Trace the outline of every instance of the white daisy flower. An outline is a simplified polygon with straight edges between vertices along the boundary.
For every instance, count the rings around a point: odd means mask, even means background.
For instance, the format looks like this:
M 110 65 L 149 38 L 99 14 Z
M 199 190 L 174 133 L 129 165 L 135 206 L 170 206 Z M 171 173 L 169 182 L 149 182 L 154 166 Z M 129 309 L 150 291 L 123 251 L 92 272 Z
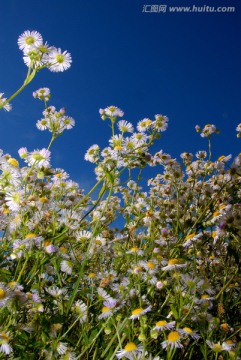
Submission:
M 153 121 L 147 118 L 144 119 L 138 122 L 137 126 L 137 130 L 140 132 L 144 132 L 151 128 L 153 122 L 151 122 Z
M 49 119 L 45 118 L 42 119 L 37 121 L 36 126 L 40 131 L 45 131 L 43 130 L 49 129 Z
M 136 344 L 132 342 L 128 342 L 124 348 L 125 349 L 117 351 L 116 356 L 119 359 L 125 358 L 131 360 L 135 360 L 137 356 L 138 356 L 143 353 L 143 348 L 141 344 L 137 345 Z
M 10 338 L 9 332 L 5 333 L 4 332 L 0 332 L 0 352 L 2 352 L 6 354 L 7 355 L 8 355 L 12 352 L 12 348 L 9 344 Z
M 41 100 L 47 101 L 49 100 L 51 96 L 50 89 L 45 87 L 43 88 L 41 88 L 33 92 L 33 97 L 36 98 L 40 99 Z
M 78 315 L 80 323 L 82 323 L 86 321 L 87 319 L 87 306 L 83 301 L 79 300 L 78 301 L 77 300 L 72 308 L 72 311 L 76 313 Z
M 175 321 L 169 322 L 169 323 L 165 320 L 161 320 L 157 322 L 156 321 L 156 325 L 153 330 L 157 331 L 170 330 L 174 328 L 176 323 Z
M 5 196 L 6 204 L 10 210 L 14 211 L 18 211 L 20 208 L 22 197 L 20 192 L 8 192 L 10 193 L 6 193 L 6 198 Z
M 68 348 L 67 349 L 67 344 L 65 343 L 59 342 L 57 345 L 57 350 L 58 354 L 63 355 L 61 354 L 65 354 Z
M 64 272 L 69 275 L 72 273 L 73 267 L 72 263 L 70 261 L 64 260 L 63 260 L 60 265 L 60 268 L 62 272 Z
M 124 120 L 122 120 L 118 122 L 117 125 L 118 129 L 122 132 L 124 132 L 122 133 L 128 132 L 132 133 L 134 131 L 133 126 L 131 123 Z
M 72 60 L 70 53 L 69 53 L 66 51 L 62 52 L 60 48 L 52 48 L 49 54 L 48 53 L 47 61 L 49 70 L 53 72 L 62 72 L 66 70 L 71 66 Z
M 66 294 L 67 290 L 68 289 L 61 289 L 56 286 L 51 287 L 53 288 L 46 288 L 46 290 L 49 294 L 55 298 L 61 297 L 61 296 Z
M 27 148 L 25 147 L 20 148 L 18 151 L 18 155 L 19 153 L 20 158 L 25 159 L 27 157 L 28 153 Z
M 73 118 L 68 116 L 64 116 L 62 120 L 64 128 L 65 129 L 70 130 L 68 129 L 72 129 L 75 124 L 75 122 Z
M 141 316 L 145 314 L 150 311 L 151 311 L 152 306 L 147 307 L 146 309 L 140 308 L 134 309 L 132 312 L 132 314 L 129 319 L 133 320 L 135 319 L 139 319 L 140 317 Z
M 106 116 L 115 117 L 123 117 L 124 113 L 122 110 L 115 106 L 110 106 L 104 109 L 104 113 Z
M 174 270 L 185 267 L 186 265 L 187 264 L 180 263 L 180 260 L 175 258 L 173 258 L 169 260 L 167 266 L 162 267 L 162 270 L 165 271 Z
M 0 108 L 2 108 L 2 107 L 7 111 L 13 110 L 12 109 L 12 105 L 8 103 L 5 104 L 5 103 L 7 100 L 8 99 L 3 97 L 4 93 L 0 93 Z
M 35 31 L 31 31 L 27 30 L 18 38 L 18 45 L 20 49 L 21 50 L 25 50 L 30 49 L 34 47 L 38 47 L 38 46 L 42 45 L 43 40 L 41 35 L 39 32 Z
M 112 316 L 113 314 L 112 308 L 110 308 L 106 306 L 103 306 L 101 312 L 102 312 L 98 317 L 99 320 Z
M 154 125 L 157 130 L 162 132 L 166 130 L 168 126 L 168 121 L 169 121 L 168 117 L 160 114 L 156 114 L 155 116 L 155 120 L 153 125 Z
M 30 166 L 34 165 L 39 168 L 43 168 L 42 167 L 46 168 L 50 167 L 50 156 L 51 154 L 49 150 L 44 148 L 43 149 L 34 151 L 29 154 L 28 155 L 26 160 Z
M 175 348 L 183 348 L 183 344 L 182 346 L 180 339 L 181 341 L 181 335 L 176 331 L 171 331 L 168 335 L 167 340 L 163 341 L 161 345 L 165 349 L 169 347 L 171 350 Z
M 99 153 L 100 147 L 97 145 L 95 144 L 91 146 L 87 151 L 84 157 L 85 160 L 90 162 L 93 163 L 97 162 L 99 158 Z
M 192 329 L 188 327 L 184 327 L 184 328 L 180 330 L 180 332 L 182 335 L 186 335 L 189 336 L 195 340 L 197 340 L 201 337 L 200 336 L 197 332 L 192 330 Z

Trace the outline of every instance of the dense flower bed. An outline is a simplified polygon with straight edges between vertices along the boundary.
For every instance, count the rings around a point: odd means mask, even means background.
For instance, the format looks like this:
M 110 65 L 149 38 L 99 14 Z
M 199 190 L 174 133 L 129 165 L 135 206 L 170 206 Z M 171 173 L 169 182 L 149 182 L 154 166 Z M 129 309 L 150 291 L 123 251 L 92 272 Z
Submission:
M 151 119 L 145 118 L 138 123 L 136 130 L 130 122 L 122 120 L 124 114 L 119 108 L 112 106 L 100 110 L 101 119 L 110 121 L 112 131 L 108 146 L 103 149 L 94 144 L 86 153 L 85 159 L 95 165 L 96 185 L 86 195 L 64 170 L 52 168 L 50 161 L 52 144 L 60 134 L 74 126 L 74 121 L 63 108 L 59 110 L 49 104 L 51 95 L 49 88 L 42 88 L 32 94 L 44 103 L 43 117 L 37 121 L 37 129 L 51 131 L 52 137 L 48 147 L 31 151 L 24 148 L 19 149 L 18 159 L 2 152 L 0 159 L 0 221 L 1 225 L 0 258 L 0 358 L 21 359 L 147 359 L 152 360 L 171 359 L 241 359 L 241 309 L 240 280 L 241 262 L 240 252 L 241 224 L 241 153 L 231 160 L 231 155 L 212 160 L 211 137 L 219 130 L 212 124 L 195 130 L 208 140 L 208 150 L 194 154 L 182 153 L 180 162 L 161 150 L 151 155 L 151 146 L 168 127 L 168 117 L 158 114 Z M 70 54 L 44 44 L 39 32 L 26 31 L 17 41 L 24 54 L 24 61 L 28 68 L 27 77 L 22 87 L 8 99 L 1 94 L 0 107 L 11 110 L 9 102 L 31 81 L 39 70 L 46 67 L 53 71 L 65 71 L 71 64 Z M 146 188 L 141 188 L 140 181 L 143 169 L 149 166 L 157 168 L 157 175 L 149 180 Z M 241 123 L 237 127 L 237 137 L 241 132 Z

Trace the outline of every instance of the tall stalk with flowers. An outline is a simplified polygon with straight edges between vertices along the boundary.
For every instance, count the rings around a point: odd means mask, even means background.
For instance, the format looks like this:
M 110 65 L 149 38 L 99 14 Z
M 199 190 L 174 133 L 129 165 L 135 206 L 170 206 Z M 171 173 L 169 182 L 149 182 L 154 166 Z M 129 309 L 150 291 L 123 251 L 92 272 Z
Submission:
M 51 168 L 51 148 L 58 137 L 66 130 L 72 129 L 75 123 L 63 107 L 58 110 L 50 104 L 51 94 L 49 88 L 41 88 L 33 93 L 34 98 L 44 101 L 43 117 L 35 124 L 40 131 L 48 130 L 51 134 L 50 143 L 44 148 L 31 151 L 22 146 L 18 153 L 19 159 L 0 152 L 0 231 L 0 359 L 83 359 L 178 360 L 241 359 L 240 322 L 240 283 L 241 191 L 241 154 L 237 155 L 232 162 L 230 155 L 212 159 L 211 142 L 213 134 L 218 133 L 216 126 L 208 124 L 202 129 L 197 124 L 196 129 L 208 142 L 208 153 L 202 149 L 194 155 L 183 151 L 179 161 L 161 150 L 152 155 L 151 146 L 168 127 L 168 118 L 160 114 L 139 121 L 136 128 L 128 121 L 123 120 L 124 112 L 114 105 L 99 110 L 102 120 L 110 121 L 111 129 L 109 144 L 103 150 L 95 143 L 86 152 L 85 159 L 95 166 L 96 183 L 86 195 L 62 168 Z M 0 105 L 8 111 L 12 108 L 9 102 L 32 80 L 37 72 L 46 66 L 52 71 L 65 71 L 71 64 L 70 54 L 44 44 L 39 32 L 25 31 L 17 41 L 24 54 L 24 61 L 28 67 L 28 75 L 22 87 L 7 99 L 1 94 Z M 143 185 L 142 174 L 148 166 L 157 167 L 157 175 L 149 179 L 147 185 Z M 239 138 L 241 125 L 236 128 Z

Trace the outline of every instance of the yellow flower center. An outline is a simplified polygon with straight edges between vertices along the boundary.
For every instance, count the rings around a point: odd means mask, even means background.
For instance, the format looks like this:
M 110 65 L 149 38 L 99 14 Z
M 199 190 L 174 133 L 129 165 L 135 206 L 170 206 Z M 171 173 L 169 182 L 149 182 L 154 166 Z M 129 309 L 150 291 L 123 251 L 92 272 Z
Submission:
M 136 247 L 132 247 L 130 250 L 130 252 L 135 252 L 139 250 L 139 248 L 135 246 Z
M 102 313 L 105 313 L 110 311 L 110 308 L 109 308 L 105 306 L 102 308 Z
M 102 245 L 102 242 L 101 241 L 97 239 L 97 240 L 94 241 L 94 244 L 98 245 Z
M 27 38 L 26 36 L 25 42 L 27 45 L 31 45 L 34 44 L 34 37 L 30 36 L 28 36 Z
M 2 289 L 0 287 L 0 299 L 4 299 L 5 298 L 6 292 Z
M 65 58 L 62 54 L 58 54 L 56 57 L 56 62 L 59 63 L 63 63 L 65 59 Z
M 218 352 L 222 351 L 222 346 L 219 344 L 214 344 L 213 346 L 213 350 L 216 352 Z
M 118 145 L 114 147 L 114 150 L 122 150 L 122 146 Z
M 168 341 L 171 342 L 175 342 L 179 340 L 180 338 L 180 336 L 178 332 L 177 331 L 173 331 L 169 333 L 168 337 Z
M 213 218 L 219 215 L 220 215 L 219 211 L 217 211 L 213 213 Z
M 0 333 L 0 339 L 1 337 L 3 341 L 4 339 L 4 342 L 9 342 L 10 338 L 9 337 L 6 333 Z
M 224 155 L 223 155 L 219 157 L 218 160 L 219 161 L 223 160 L 225 157 Z
M 142 308 L 138 308 L 132 311 L 132 315 L 138 315 L 142 313 L 143 309 Z
M 193 333 L 193 330 L 192 329 L 188 327 L 184 327 L 183 330 L 188 333 L 191 334 Z
M 129 342 L 129 344 L 128 342 L 124 349 L 126 352 L 131 352 L 137 349 L 137 347 L 133 342 Z
M 89 279 L 90 278 L 94 278 L 96 274 L 92 272 L 88 274 Z
M 189 240 L 190 239 L 196 235 L 195 233 L 193 233 L 189 234 L 188 236 L 186 236 L 185 240 Z
M 203 294 L 201 297 L 201 299 L 208 299 L 210 297 L 206 294 Z
M 148 263 L 147 261 L 147 265 L 150 269 L 154 269 L 155 268 L 155 264 L 154 263 L 149 261 Z
M 9 158 L 8 161 L 9 164 L 15 167 L 19 167 L 19 165 L 18 161 L 14 158 Z
M 49 202 L 47 201 L 49 200 L 45 197 L 41 197 L 40 199 L 39 197 L 39 201 L 45 203 Z
M 167 321 L 163 320 L 159 321 L 156 323 L 157 328 L 158 327 L 165 326 L 167 323 Z
M 26 235 L 25 238 L 28 239 L 36 237 L 37 236 L 33 233 L 30 233 Z
M 174 258 L 172 260 L 171 258 L 168 262 L 168 265 L 172 265 L 179 264 L 179 260 Z
M 150 119 L 145 122 L 147 126 L 152 124 L 152 121 Z

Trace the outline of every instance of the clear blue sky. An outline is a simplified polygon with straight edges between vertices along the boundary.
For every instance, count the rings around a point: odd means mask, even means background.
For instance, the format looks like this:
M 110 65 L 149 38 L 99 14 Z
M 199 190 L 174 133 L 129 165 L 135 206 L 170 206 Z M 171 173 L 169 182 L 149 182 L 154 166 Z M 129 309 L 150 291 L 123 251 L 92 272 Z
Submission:
M 32 92 L 40 87 L 47 86 L 53 91 L 52 104 L 58 108 L 63 106 L 67 108 L 68 114 L 76 119 L 76 126 L 58 139 L 52 149 L 53 166 L 65 168 L 74 180 L 79 182 L 82 187 L 88 188 L 94 181 L 92 174 L 93 166 L 83 160 L 85 152 L 91 144 L 97 143 L 105 147 L 110 134 L 107 123 L 101 120 L 98 113 L 99 108 L 114 105 L 120 107 L 125 113 L 124 119 L 136 123 L 144 117 L 151 117 L 159 112 L 170 118 L 169 128 L 154 150 L 162 149 L 176 157 L 183 151 L 194 152 L 206 148 L 206 141 L 193 131 L 195 125 L 215 124 L 222 132 L 214 141 L 214 156 L 240 153 L 240 139 L 236 139 L 235 128 L 241 120 L 241 3 L 236 0 L 98 0 L 42 0 L 37 2 L 30 0 L 2 0 L 0 15 L 0 54 L 1 84 L 0 91 L 8 96 L 17 89 L 24 79 L 27 69 L 22 60 L 22 54 L 17 45 L 18 36 L 26 30 L 38 30 L 48 43 L 71 53 L 73 60 L 72 68 L 63 73 L 52 73 L 47 70 L 42 71 L 24 92 L 12 102 L 13 110 L 9 113 L 1 111 L 0 147 L 14 157 L 21 146 L 26 146 L 30 150 L 47 146 L 50 134 L 38 131 L 35 126 L 36 121 L 41 118 L 42 103 L 32 98 Z M 236 6 L 235 13 L 146 13 L 142 11 L 144 4 L 161 4 L 183 6 L 193 5 L 228 6 Z

